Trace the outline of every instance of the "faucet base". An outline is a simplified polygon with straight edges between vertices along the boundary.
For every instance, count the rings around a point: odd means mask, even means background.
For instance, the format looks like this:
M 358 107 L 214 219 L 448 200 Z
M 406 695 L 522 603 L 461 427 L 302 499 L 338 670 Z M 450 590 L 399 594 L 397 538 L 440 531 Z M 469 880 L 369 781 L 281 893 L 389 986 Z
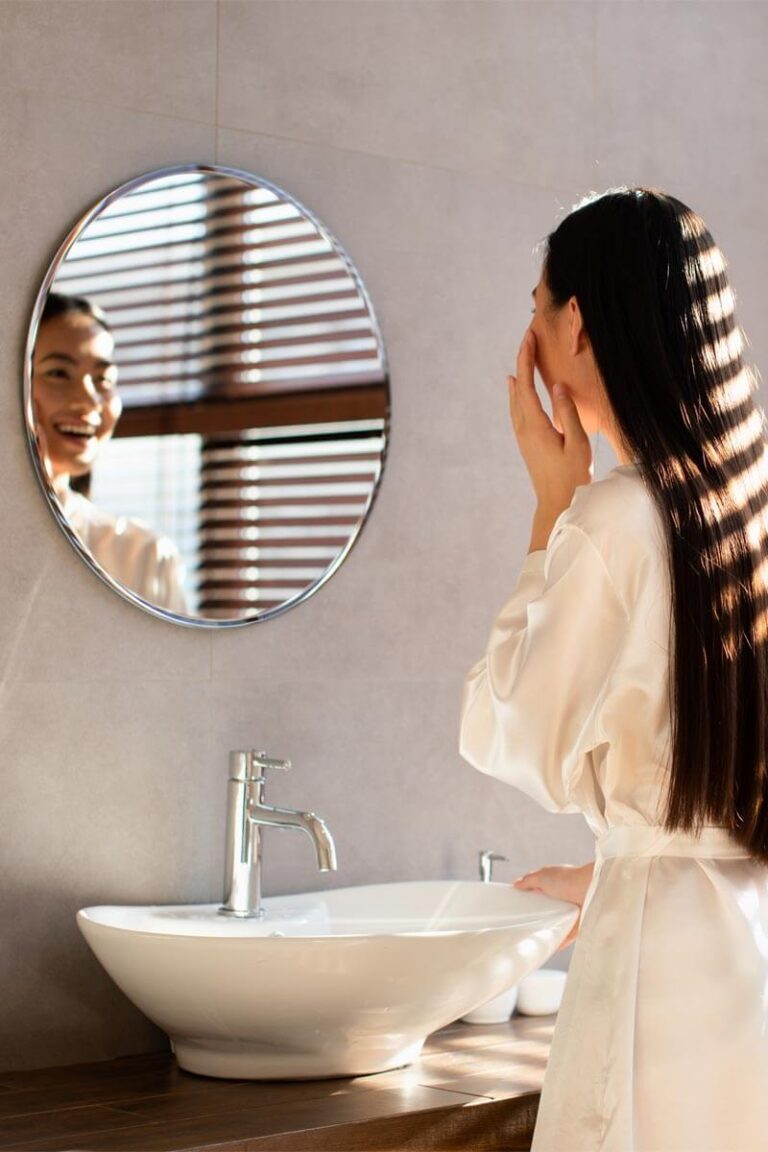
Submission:
M 218 908 L 218 914 L 232 916 L 239 918 L 249 918 L 260 919 L 264 918 L 266 914 L 264 909 L 249 911 L 245 911 L 234 909 L 223 905 Z

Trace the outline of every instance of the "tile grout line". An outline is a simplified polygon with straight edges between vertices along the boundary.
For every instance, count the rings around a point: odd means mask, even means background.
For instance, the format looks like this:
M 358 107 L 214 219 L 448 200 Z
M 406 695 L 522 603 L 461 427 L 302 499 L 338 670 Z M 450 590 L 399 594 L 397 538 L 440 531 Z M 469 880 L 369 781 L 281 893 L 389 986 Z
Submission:
M 121 104 L 107 104 L 108 109 L 132 113 L 137 115 L 214 129 L 216 144 L 216 155 L 218 155 L 218 139 L 221 128 L 249 137 L 354 156 L 452 176 L 496 183 L 513 188 L 523 188 L 572 196 L 575 189 L 592 185 L 594 177 L 585 174 L 564 185 L 531 180 L 514 179 L 502 174 L 476 169 L 455 168 L 440 164 L 432 164 L 395 154 L 374 152 L 345 146 L 322 140 L 314 140 L 268 132 L 262 129 L 251 129 L 225 125 L 169 113 L 164 113 Z M 39 90 L 0 83 L 0 94 L 7 92 L 53 101 L 84 105 L 95 105 L 102 110 L 105 102 L 90 98 L 48 94 Z

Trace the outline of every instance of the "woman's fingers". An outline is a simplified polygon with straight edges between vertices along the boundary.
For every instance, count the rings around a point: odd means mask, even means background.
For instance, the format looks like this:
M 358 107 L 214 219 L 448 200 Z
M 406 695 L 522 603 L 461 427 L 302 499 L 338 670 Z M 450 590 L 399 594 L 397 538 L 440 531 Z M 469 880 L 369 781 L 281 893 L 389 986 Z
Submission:
M 527 874 L 522 877 L 517 878 L 513 883 L 513 885 L 521 888 L 541 890 L 538 882 L 534 874 Z
M 531 429 L 547 436 L 557 431 L 543 407 L 536 391 L 534 379 L 536 340 L 533 331 L 528 328 L 518 349 L 516 368 L 517 375 L 507 377 L 509 393 L 511 418 L 516 429 L 525 423 Z
M 530 880 L 537 882 L 539 878 L 545 870 L 542 868 L 523 874 L 516 879 L 515 883 Z
M 530 401 L 531 392 L 538 401 L 533 384 L 533 375 L 535 359 L 535 338 L 529 328 L 524 335 L 519 347 L 516 360 L 516 375 L 508 377 L 508 383 L 511 408 L 514 416 L 516 412 L 523 412 L 527 410 L 526 403 Z

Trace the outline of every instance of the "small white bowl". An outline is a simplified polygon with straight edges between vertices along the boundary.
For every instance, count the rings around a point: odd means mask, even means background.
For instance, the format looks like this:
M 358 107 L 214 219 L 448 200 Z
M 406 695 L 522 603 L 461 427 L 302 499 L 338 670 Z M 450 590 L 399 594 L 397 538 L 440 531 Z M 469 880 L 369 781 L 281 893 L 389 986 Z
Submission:
M 503 1023 L 508 1021 L 517 1001 L 519 984 L 515 984 L 509 989 L 474 1009 L 461 1018 L 463 1022 L 474 1024 L 486 1024 Z
M 520 1014 L 536 1016 L 556 1013 L 560 1007 L 566 982 L 567 972 L 549 968 L 541 968 L 521 980 L 518 987 L 517 1010 Z

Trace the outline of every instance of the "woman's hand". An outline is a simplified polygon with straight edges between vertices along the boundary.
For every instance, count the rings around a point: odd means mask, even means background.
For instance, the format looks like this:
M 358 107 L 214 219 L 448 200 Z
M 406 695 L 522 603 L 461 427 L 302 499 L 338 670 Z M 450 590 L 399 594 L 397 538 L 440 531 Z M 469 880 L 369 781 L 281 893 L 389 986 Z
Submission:
M 522 889 L 541 892 L 548 897 L 576 904 L 581 908 L 594 872 L 594 861 L 582 866 L 569 865 L 545 867 L 524 875 L 513 882 L 513 886 Z M 556 950 L 561 950 L 569 945 L 577 936 L 581 919 L 580 914 L 572 929 Z
M 562 396 L 557 395 L 558 384 L 553 388 L 552 397 L 554 424 L 544 411 L 535 389 L 534 380 L 536 337 L 529 326 L 519 348 L 517 359 L 517 375 L 508 377 L 510 413 L 516 438 L 535 490 L 539 506 L 554 519 L 570 505 L 576 486 L 591 483 L 592 453 L 589 437 L 581 423 L 575 403 L 565 388 Z

